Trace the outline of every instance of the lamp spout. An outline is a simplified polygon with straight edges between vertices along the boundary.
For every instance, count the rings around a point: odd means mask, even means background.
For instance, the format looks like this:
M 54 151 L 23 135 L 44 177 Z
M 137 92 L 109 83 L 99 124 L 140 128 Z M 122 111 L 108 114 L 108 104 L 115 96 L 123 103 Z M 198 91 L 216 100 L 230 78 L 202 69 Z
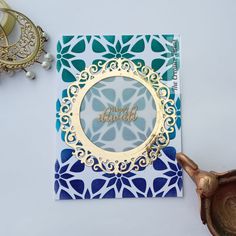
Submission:
M 186 155 L 183 153 L 177 153 L 176 156 L 177 160 L 183 168 L 185 170 L 195 183 L 197 187 L 196 191 L 197 191 L 200 197 L 209 197 L 213 195 L 218 187 L 219 183 L 218 178 L 216 174 L 212 172 L 207 172 L 199 169 L 198 165 L 193 161 Z

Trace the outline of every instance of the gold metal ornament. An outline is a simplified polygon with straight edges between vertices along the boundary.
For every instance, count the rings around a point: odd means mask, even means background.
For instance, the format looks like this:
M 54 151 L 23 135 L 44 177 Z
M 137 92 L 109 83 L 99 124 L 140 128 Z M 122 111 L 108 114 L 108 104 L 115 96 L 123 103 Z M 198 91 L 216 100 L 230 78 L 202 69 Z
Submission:
M 92 65 L 84 70 L 77 76 L 77 80 L 69 85 L 67 89 L 67 97 L 62 98 L 61 106 L 59 114 L 61 123 L 61 131 L 65 133 L 65 143 L 74 150 L 73 155 L 87 165 L 92 167 L 95 170 L 101 170 L 108 173 L 119 173 L 123 174 L 133 170 L 137 171 L 141 168 L 145 167 L 153 162 L 160 154 L 160 150 L 168 145 L 170 140 L 169 135 L 173 132 L 176 118 L 176 112 L 174 102 L 170 97 L 170 91 L 168 87 L 160 81 L 160 77 L 150 68 L 139 64 L 138 66 L 128 59 L 120 58 L 118 59 L 112 59 L 103 64 L 100 62 L 96 65 Z M 138 81 L 148 89 L 154 100 L 156 107 L 156 122 L 150 136 L 140 145 L 130 150 L 122 152 L 114 152 L 105 150 L 97 146 L 89 140 L 84 132 L 79 119 L 81 104 L 86 93 L 98 82 L 108 78 L 117 76 L 126 77 Z
M 16 21 L 15 18 L 8 14 L 3 14 L 3 16 L 1 20 L 0 24 L 4 31 L 7 37 L 8 34 L 9 35 L 14 27 Z M 3 8 L 10 9 L 9 5 L 4 1 L 2 0 L 0 0 L 0 8 Z
M 35 79 L 35 73 L 31 71 L 25 69 L 37 62 L 41 64 L 43 68 L 47 70 L 51 68 L 51 63 L 53 60 L 53 56 L 45 51 L 44 48 L 45 43 L 48 39 L 46 33 L 39 26 L 35 26 L 33 22 L 27 17 L 21 13 L 10 9 L 5 8 L 1 8 L 0 11 L 9 16 L 15 19 L 15 27 L 18 26 L 20 30 L 20 36 L 17 42 L 11 43 L 9 41 L 8 36 L 3 27 L 1 27 L 1 39 L 6 42 L 0 45 L 0 72 L 14 72 L 20 70 L 25 71 L 27 78 L 31 79 Z M 40 62 L 39 59 L 43 53 L 45 53 L 44 57 L 44 61 Z
M 189 157 L 182 153 L 178 153 L 176 156 L 178 161 L 193 180 L 197 186 L 196 190 L 199 196 L 201 203 L 201 209 L 200 213 L 203 224 L 207 224 L 208 227 L 212 235 L 217 236 L 236 236 L 236 170 L 229 171 L 224 173 L 217 173 L 213 171 L 208 172 L 199 169 L 198 165 L 192 161 Z

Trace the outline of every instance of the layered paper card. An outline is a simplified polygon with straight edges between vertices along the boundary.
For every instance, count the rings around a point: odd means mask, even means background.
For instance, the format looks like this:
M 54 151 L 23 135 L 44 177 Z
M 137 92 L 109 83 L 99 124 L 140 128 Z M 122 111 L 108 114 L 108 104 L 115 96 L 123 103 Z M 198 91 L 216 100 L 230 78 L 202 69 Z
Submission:
M 173 34 L 166 35 L 122 35 L 118 36 L 110 35 L 76 35 L 64 36 L 58 41 L 57 48 L 58 91 L 56 122 L 57 136 L 57 157 L 55 165 L 55 182 L 54 187 L 56 199 L 87 199 L 120 198 L 167 197 L 181 197 L 183 192 L 182 171 L 176 160 L 175 153 L 181 151 L 181 125 L 179 71 L 180 66 L 179 37 Z

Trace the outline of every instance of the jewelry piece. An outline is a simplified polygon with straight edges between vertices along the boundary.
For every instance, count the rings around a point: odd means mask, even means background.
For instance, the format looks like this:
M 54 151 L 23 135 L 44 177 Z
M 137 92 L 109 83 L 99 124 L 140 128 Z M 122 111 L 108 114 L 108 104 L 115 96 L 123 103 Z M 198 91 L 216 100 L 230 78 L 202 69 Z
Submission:
M 3 29 L 7 36 L 8 35 L 9 35 L 14 27 L 15 26 L 15 22 L 16 22 L 15 18 L 8 14 L 4 14 L 0 23 Z M 2 0 L 0 0 L 0 8 L 5 8 L 10 9 L 9 5 L 4 1 Z
M 21 70 L 25 71 L 27 78 L 32 79 L 36 76 L 34 72 L 26 70 L 26 68 L 37 62 L 37 63 L 41 64 L 44 69 L 47 70 L 51 68 L 51 63 L 53 60 L 53 56 L 49 53 L 44 50 L 44 45 L 48 38 L 47 34 L 39 26 L 35 26 L 33 22 L 27 17 L 21 13 L 10 9 L 5 8 L 1 8 L 0 11 L 14 18 L 17 24 L 20 28 L 20 37 L 18 41 L 13 43 L 10 43 L 7 36 L 8 36 L 3 26 L 1 26 L 1 30 L 0 39 L 5 42 L 0 44 L 0 72 L 9 72 L 13 73 L 16 71 Z M 39 59 L 41 56 L 44 52 L 44 60 L 40 63 Z

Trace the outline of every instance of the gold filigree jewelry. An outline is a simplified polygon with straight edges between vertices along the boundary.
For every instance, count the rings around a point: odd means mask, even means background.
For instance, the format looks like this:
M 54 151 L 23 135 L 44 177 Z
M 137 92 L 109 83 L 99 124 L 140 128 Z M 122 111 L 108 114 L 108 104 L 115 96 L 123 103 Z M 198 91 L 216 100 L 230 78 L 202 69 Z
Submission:
M 6 36 L 10 34 L 14 26 L 16 21 L 15 18 L 8 14 L 4 14 L 2 18 L 0 23 L 6 35 Z M 9 5 L 3 0 L 0 0 L 0 8 L 3 8 L 10 9 Z
M 35 26 L 33 22 L 27 17 L 21 13 L 10 9 L 2 8 L 0 11 L 13 17 L 20 29 L 20 37 L 18 41 L 11 44 L 8 39 L 6 39 L 7 45 L 0 45 L 0 71 L 10 72 L 14 72 L 18 70 L 22 70 L 26 72 L 26 77 L 30 79 L 35 79 L 35 73 L 31 71 L 27 71 L 26 68 L 30 66 L 36 62 L 41 64 L 43 68 L 47 70 L 51 68 L 51 62 L 53 61 L 53 57 L 51 54 L 44 52 L 44 44 L 48 39 L 46 33 L 39 26 Z M 43 52 L 45 53 L 43 62 L 40 62 L 39 59 Z M 2 26 L 2 35 L 7 38 L 7 34 Z
M 74 149 L 73 155 L 87 165 L 92 167 L 95 171 L 100 170 L 110 173 L 126 173 L 132 170 L 138 170 L 152 163 L 160 154 L 160 150 L 169 144 L 169 135 L 173 132 L 176 118 L 176 112 L 174 102 L 170 97 L 170 91 L 168 87 L 160 81 L 160 77 L 150 67 L 134 64 L 131 60 L 121 58 L 110 60 L 103 64 L 100 62 L 96 65 L 91 65 L 79 74 L 76 81 L 70 84 L 67 89 L 67 97 L 63 98 L 59 114 L 61 123 L 61 129 L 65 134 L 65 141 L 67 145 Z M 156 121 L 153 129 L 149 137 L 140 145 L 130 150 L 122 152 L 113 152 L 102 149 L 91 142 L 84 132 L 79 118 L 80 114 L 81 104 L 86 93 L 98 82 L 105 79 L 118 76 L 130 78 L 139 82 L 147 88 L 154 100 L 156 108 Z

